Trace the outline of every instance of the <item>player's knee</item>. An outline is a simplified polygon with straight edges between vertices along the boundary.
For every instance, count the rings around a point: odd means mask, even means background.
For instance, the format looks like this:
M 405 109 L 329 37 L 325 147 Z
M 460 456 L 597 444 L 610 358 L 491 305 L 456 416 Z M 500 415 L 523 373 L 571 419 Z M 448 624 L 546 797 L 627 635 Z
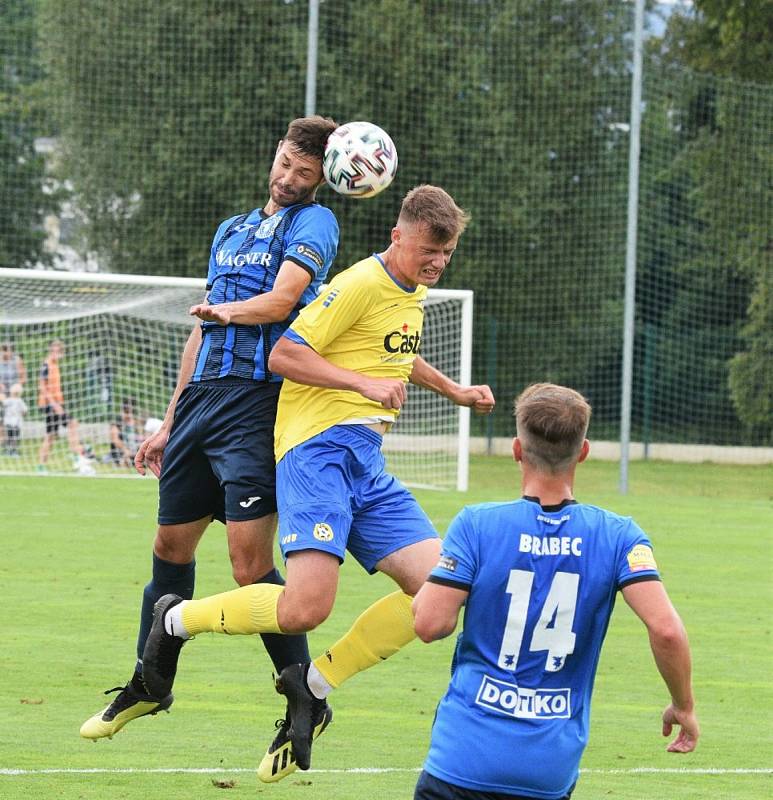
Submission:
M 191 543 L 187 537 L 181 536 L 173 529 L 160 527 L 156 535 L 153 548 L 156 555 L 163 560 L 175 563 L 187 563 L 193 559 L 195 552 L 196 539 Z
M 256 563 L 252 561 L 232 561 L 232 574 L 235 582 L 240 586 L 244 586 L 258 582 L 268 572 L 273 568 L 273 561 Z
M 266 546 L 261 542 L 259 546 L 241 547 L 231 547 L 230 556 L 233 577 L 238 586 L 243 586 L 258 582 L 274 569 L 273 550 L 271 546 Z
M 284 633 L 295 634 L 308 632 L 316 628 L 326 620 L 330 612 L 331 608 L 323 603 L 312 603 L 296 604 L 291 601 L 282 603 L 278 607 L 277 619 L 280 627 Z

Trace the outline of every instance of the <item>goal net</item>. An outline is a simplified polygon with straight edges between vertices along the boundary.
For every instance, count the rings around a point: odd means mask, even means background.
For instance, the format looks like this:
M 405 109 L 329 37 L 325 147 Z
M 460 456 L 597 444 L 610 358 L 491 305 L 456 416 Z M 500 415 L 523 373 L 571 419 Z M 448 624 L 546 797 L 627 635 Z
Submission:
M 0 393 L 3 415 L 0 431 L 0 474 L 31 474 L 41 471 L 58 474 L 132 475 L 131 456 L 144 437 L 160 423 L 176 383 L 180 354 L 195 321 L 187 313 L 190 306 L 201 301 L 206 290 L 202 279 L 10 269 L 0 269 Z M 408 405 L 383 445 L 390 468 L 407 484 L 464 490 L 467 486 L 469 413 L 428 390 L 410 386 Z M 457 381 L 469 383 L 470 374 L 472 326 L 472 291 L 431 290 L 427 302 L 421 353 L 429 362 Z M 54 342 L 61 343 L 62 353 L 58 361 L 69 426 L 57 428 L 47 459 L 41 469 L 41 448 L 48 424 L 39 405 L 39 375 Z M 79 448 L 85 448 L 86 458 L 76 456 Z

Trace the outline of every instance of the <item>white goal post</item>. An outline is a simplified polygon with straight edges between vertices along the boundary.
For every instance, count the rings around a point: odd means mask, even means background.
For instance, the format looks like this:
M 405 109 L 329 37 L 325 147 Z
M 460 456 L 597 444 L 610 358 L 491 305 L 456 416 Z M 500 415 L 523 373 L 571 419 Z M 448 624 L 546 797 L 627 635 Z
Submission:
M 0 268 L 0 400 L 20 396 L 27 408 L 16 435 L 0 424 L 0 474 L 32 474 L 39 470 L 40 448 L 47 424 L 38 406 L 38 377 L 52 341 L 61 341 L 65 350 L 59 362 L 67 412 L 77 423 L 68 430 L 59 429 L 44 468 L 48 473 L 71 474 L 84 464 L 73 455 L 73 429 L 92 462 L 85 473 L 114 476 L 133 474 L 127 456 L 164 412 L 176 381 L 180 354 L 194 322 L 187 309 L 204 298 L 204 279 Z M 408 485 L 465 491 L 468 484 L 469 438 L 469 409 L 456 407 L 447 400 L 420 387 L 410 386 L 408 404 L 391 432 L 385 437 L 384 450 L 391 470 Z M 428 362 L 465 386 L 471 375 L 473 292 L 431 289 L 426 303 L 421 352 Z M 22 384 L 12 392 L 11 382 Z

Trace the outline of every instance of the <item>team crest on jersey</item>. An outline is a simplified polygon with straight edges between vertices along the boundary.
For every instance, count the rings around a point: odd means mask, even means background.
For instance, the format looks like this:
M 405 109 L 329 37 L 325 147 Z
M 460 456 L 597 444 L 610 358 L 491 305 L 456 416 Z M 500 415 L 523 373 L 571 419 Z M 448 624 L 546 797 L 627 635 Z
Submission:
M 326 523 L 318 523 L 314 525 L 313 536 L 318 540 L 324 542 L 333 541 L 334 535 L 332 528 Z
M 627 554 L 627 558 L 630 570 L 634 572 L 646 570 L 656 570 L 657 567 L 652 550 L 649 546 L 642 544 L 638 544 Z
M 266 238 L 272 235 L 281 221 L 281 217 L 277 214 L 276 214 L 261 222 L 256 234 L 256 238 Z

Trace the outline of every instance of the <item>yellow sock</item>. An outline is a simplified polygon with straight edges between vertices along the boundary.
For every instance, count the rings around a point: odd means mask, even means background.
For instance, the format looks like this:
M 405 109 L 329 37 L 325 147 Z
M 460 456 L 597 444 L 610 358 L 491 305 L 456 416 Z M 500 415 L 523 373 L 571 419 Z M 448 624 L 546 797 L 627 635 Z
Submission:
M 271 584 L 252 584 L 227 592 L 188 602 L 182 608 L 182 622 L 187 632 L 192 636 L 204 632 L 217 632 L 229 634 L 281 633 L 277 620 L 277 604 L 279 596 L 283 590 L 283 586 Z
M 335 688 L 347 679 L 392 655 L 415 638 L 414 621 L 411 605 L 413 598 L 400 590 L 379 600 L 360 615 L 346 634 L 313 663 L 328 683 Z

